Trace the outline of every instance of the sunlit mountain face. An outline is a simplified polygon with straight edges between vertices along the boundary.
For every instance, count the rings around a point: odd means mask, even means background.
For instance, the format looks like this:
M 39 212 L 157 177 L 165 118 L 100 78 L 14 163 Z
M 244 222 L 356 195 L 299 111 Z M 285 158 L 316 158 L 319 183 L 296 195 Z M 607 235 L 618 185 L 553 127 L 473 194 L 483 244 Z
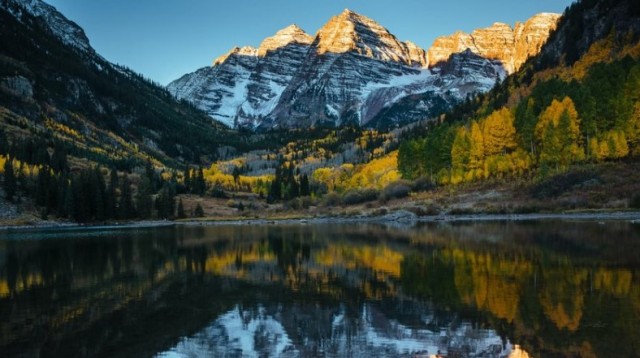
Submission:
M 375 20 L 347 9 L 328 20 L 313 37 L 296 25 L 286 27 L 264 40 L 258 48 L 236 47 L 213 61 L 212 65 L 182 76 L 166 86 L 176 97 L 190 102 L 214 118 L 232 126 L 256 129 L 291 128 L 306 128 L 310 126 L 339 126 L 347 124 L 386 129 L 437 116 L 469 96 L 488 91 L 498 82 L 519 69 L 529 57 L 537 54 L 558 22 L 559 14 L 541 13 L 522 23 L 512 26 L 501 22 L 468 34 L 460 32 L 438 38 L 430 49 L 423 49 L 409 41 L 402 41 Z
M 431 356 L 439 353 L 447 357 L 600 356 L 629 356 L 635 353 L 635 338 L 640 331 L 640 306 L 639 263 L 635 254 L 640 233 L 632 223 L 615 223 L 605 226 L 596 223 L 534 222 L 526 223 L 447 224 L 408 228 L 362 225 L 254 226 L 173 227 L 123 230 L 112 229 L 6 233 L 0 239 L 0 309 L 2 316 L 0 350 L 12 356 L 148 356 L 173 357 L 207 356 L 256 357 L 268 356 L 301 357 Z

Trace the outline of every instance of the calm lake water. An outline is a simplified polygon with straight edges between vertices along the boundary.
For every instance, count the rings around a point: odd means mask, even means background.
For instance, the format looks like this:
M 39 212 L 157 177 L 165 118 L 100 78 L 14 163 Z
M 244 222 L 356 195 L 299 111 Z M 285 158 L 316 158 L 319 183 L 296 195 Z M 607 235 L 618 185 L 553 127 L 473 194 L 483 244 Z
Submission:
M 240 225 L 236 226 L 76 229 L 0 233 L 0 357 L 427 357 L 439 353 L 447 357 L 622 357 L 640 356 L 640 226 L 625 222 L 578 222 L 554 221 L 428 224 L 411 228 L 396 228 L 379 225 Z

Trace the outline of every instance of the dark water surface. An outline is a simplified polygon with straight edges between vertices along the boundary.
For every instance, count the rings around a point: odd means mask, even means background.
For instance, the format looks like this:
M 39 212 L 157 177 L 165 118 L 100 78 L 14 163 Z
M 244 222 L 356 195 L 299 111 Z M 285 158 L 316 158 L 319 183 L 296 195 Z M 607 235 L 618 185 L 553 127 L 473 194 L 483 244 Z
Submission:
M 625 222 L 575 222 L 552 220 L 533 222 L 506 222 L 431 224 L 410 228 L 393 228 L 380 225 L 254 225 L 195 227 L 182 226 L 126 229 L 78 229 L 10 232 L 0 233 L 0 357 L 405 357 L 441 355 L 449 357 L 634 357 L 640 356 L 640 226 Z

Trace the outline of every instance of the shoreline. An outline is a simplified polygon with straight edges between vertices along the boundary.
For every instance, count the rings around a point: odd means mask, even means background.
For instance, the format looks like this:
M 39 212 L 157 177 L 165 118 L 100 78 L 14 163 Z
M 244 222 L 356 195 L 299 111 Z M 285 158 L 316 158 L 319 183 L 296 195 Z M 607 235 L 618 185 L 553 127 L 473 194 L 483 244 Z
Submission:
M 400 210 L 383 216 L 355 216 L 351 217 L 337 216 L 278 218 L 243 218 L 184 220 L 152 220 L 124 222 L 86 224 L 50 221 L 37 224 L 1 226 L 0 232 L 54 229 L 71 230 L 128 229 L 156 227 L 179 226 L 212 226 L 235 225 L 313 224 L 339 224 L 344 223 L 403 224 L 469 222 L 518 221 L 555 220 L 600 221 L 627 221 L 640 224 L 640 211 L 615 211 L 609 212 L 605 211 L 583 212 L 511 214 L 466 214 L 423 216 L 418 216 L 410 211 Z
M 175 223 L 190 226 L 240 225 L 299 224 L 360 223 L 411 223 L 464 222 L 515 221 L 556 220 L 601 221 L 627 221 L 640 223 L 640 211 L 589 212 L 510 214 L 462 214 L 450 215 L 418 216 L 410 212 L 402 210 L 382 216 L 359 216 L 349 217 L 329 216 L 323 217 L 277 218 L 271 218 L 198 220 L 179 221 Z

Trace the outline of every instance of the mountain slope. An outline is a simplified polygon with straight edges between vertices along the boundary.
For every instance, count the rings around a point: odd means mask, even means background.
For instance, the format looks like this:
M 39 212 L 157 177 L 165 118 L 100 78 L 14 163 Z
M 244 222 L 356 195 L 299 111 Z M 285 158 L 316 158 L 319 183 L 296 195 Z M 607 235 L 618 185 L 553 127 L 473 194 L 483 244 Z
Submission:
M 269 129 L 283 127 L 331 126 L 353 124 L 369 127 L 387 128 L 438 115 L 472 93 L 485 92 L 493 87 L 497 79 L 503 78 L 530 55 L 537 52 L 541 44 L 555 24 L 559 15 L 541 14 L 514 28 L 502 24 L 499 31 L 479 30 L 471 35 L 437 39 L 429 53 L 412 43 L 400 41 L 386 29 L 371 19 L 348 10 L 328 20 L 313 38 L 294 25 L 286 28 L 262 43 L 259 49 L 237 48 L 214 61 L 213 65 L 184 76 L 168 85 L 168 90 L 178 98 L 188 100 L 211 116 L 233 126 Z M 403 115 L 399 109 L 388 110 L 402 99 L 421 97 L 422 109 Z M 474 43 L 476 38 L 485 42 L 484 47 Z M 490 43 L 506 43 L 497 48 Z
M 526 62 L 523 67 L 487 94 L 465 102 L 444 115 L 441 122 L 427 129 L 425 136 L 402 143 L 398 155 L 398 166 L 405 179 L 427 176 L 443 185 L 482 181 L 491 178 L 499 182 L 521 179 L 537 178 L 541 183 L 534 182 L 529 190 L 536 199 L 550 199 L 563 193 L 576 192 L 585 195 L 564 198 L 571 207 L 589 207 L 606 199 L 615 200 L 614 206 L 628 205 L 636 190 L 633 181 L 621 185 L 598 175 L 595 164 L 623 159 L 630 169 L 640 153 L 640 5 L 634 0 L 584 0 L 574 4 L 566 10 L 556 29 L 538 55 Z M 607 194 L 586 199 L 592 190 Z
M 112 64 L 97 54 L 90 45 L 82 29 L 47 4 L 39 0 L 20 1 L 16 0 L 0 0 L 0 113 L 2 129 L 14 144 L 22 140 L 40 140 L 49 145 L 57 143 L 66 147 L 75 156 L 110 165 L 129 166 L 134 162 L 151 159 L 166 163 L 185 161 L 199 161 L 206 158 L 213 159 L 220 143 L 230 143 L 233 139 L 222 126 L 188 104 L 178 102 L 165 90 L 127 69 Z
M 485 58 L 500 61 L 507 73 L 511 74 L 519 69 L 529 57 L 537 54 L 542 46 L 546 41 L 550 32 L 554 30 L 560 15 L 551 13 L 540 13 L 532 17 L 523 23 L 516 23 L 515 28 L 503 23 L 495 23 L 487 28 L 474 30 L 471 34 L 457 32 L 451 35 L 437 38 L 428 52 L 429 61 L 433 65 L 443 61 L 447 61 L 452 54 L 461 52 L 468 48 L 473 52 Z

